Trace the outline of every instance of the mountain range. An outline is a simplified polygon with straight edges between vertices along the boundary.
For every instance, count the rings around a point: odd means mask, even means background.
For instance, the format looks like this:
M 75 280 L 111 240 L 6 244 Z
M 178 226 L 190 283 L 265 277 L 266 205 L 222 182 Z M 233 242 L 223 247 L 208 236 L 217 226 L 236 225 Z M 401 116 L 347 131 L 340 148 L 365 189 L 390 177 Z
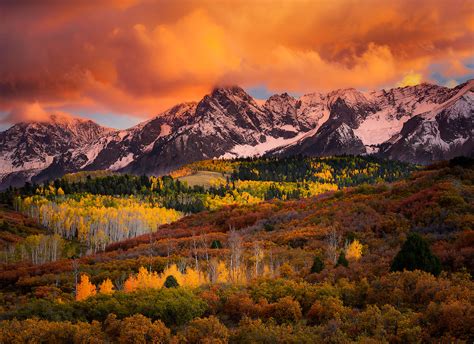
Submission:
M 344 154 L 374 154 L 382 157 L 421 164 L 426 164 L 460 155 L 472 156 L 474 149 L 474 79 L 453 88 L 423 83 L 416 86 L 364 92 L 353 89 L 341 89 L 325 93 L 312 93 L 296 98 L 286 93 L 274 95 L 265 101 L 255 100 L 238 86 L 217 88 L 198 102 L 181 103 L 147 121 L 125 130 L 117 130 L 103 127 L 93 121 L 70 117 L 62 114 L 52 114 L 47 121 L 19 123 L 0 133 L 0 188 L 23 185 L 25 181 L 39 182 L 59 177 L 68 172 L 104 169 L 135 174 L 162 175 L 190 162 L 206 159 L 245 157 L 261 155 L 295 155 L 324 156 Z

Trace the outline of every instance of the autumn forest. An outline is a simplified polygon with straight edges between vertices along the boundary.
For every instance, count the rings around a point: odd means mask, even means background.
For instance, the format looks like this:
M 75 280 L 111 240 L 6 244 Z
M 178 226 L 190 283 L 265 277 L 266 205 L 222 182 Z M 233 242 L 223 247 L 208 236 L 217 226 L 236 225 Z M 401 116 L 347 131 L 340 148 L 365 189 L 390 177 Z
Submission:
M 136 176 L 105 171 L 82 171 L 43 183 L 8 189 L 0 195 L 0 343 L 423 343 L 427 342 L 468 343 L 474 341 L 474 231 L 474 167 L 472 158 L 457 158 L 425 167 L 367 156 L 341 156 L 318 158 L 295 156 L 287 158 L 258 158 L 201 161 L 186 165 L 166 176 Z

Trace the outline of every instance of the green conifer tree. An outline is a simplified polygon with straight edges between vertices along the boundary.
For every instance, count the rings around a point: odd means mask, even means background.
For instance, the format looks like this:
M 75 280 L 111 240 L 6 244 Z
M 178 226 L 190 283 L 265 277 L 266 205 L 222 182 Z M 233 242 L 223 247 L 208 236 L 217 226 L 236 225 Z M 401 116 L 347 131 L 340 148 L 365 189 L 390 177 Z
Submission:
M 311 268 L 311 273 L 320 273 L 325 267 L 325 265 L 323 261 L 320 256 L 315 256 L 313 262 L 313 264 Z
M 410 233 L 407 238 L 401 249 L 395 257 L 391 266 L 391 271 L 397 271 L 410 270 L 408 271 L 419 270 L 429 272 L 436 276 L 440 274 L 441 270 L 440 260 L 432 253 L 428 244 L 425 239 L 416 233 Z
M 340 265 L 345 266 L 343 267 L 348 267 L 349 263 L 345 256 L 345 252 L 343 251 L 342 250 L 338 258 L 336 265 L 336 267 Z
M 166 278 L 164 285 L 165 288 L 175 288 L 179 287 L 179 284 L 175 277 L 172 275 L 171 275 Z

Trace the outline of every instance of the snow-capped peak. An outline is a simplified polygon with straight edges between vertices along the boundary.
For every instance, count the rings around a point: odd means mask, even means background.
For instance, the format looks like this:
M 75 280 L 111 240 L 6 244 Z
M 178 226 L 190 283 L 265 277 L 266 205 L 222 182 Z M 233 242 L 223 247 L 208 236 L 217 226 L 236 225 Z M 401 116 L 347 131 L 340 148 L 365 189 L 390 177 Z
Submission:
M 454 88 L 426 84 L 377 91 L 363 92 L 350 88 L 324 93 L 309 93 L 297 98 L 285 93 L 274 95 L 263 102 L 254 99 L 239 86 L 217 87 L 199 102 L 179 104 L 151 119 L 125 130 L 114 130 L 102 127 L 91 121 L 73 117 L 60 113 L 50 114 L 46 120 L 20 123 L 0 134 L 0 175 L 0 180 L 13 180 L 4 176 L 21 172 L 24 178 L 32 178 L 36 181 L 58 177 L 64 173 L 87 169 L 111 169 L 134 173 L 162 174 L 182 165 L 196 160 L 223 157 L 234 157 L 273 154 L 304 154 L 313 155 L 377 153 L 382 156 L 423 163 L 473 151 L 474 79 Z

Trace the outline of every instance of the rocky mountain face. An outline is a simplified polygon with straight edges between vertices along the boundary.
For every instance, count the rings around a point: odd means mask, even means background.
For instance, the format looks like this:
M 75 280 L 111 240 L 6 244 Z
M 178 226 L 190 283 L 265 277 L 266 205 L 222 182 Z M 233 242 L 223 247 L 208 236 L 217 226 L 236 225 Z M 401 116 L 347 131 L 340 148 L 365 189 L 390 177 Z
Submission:
M 0 133 L 0 185 L 20 185 L 50 166 L 56 158 L 71 150 L 76 150 L 101 137 L 113 132 L 113 130 L 99 125 L 92 121 L 69 117 L 65 115 L 53 114 L 47 121 L 37 122 L 19 123 L 5 131 Z
M 53 178 L 59 177 L 67 173 L 84 170 L 119 170 L 125 167 L 137 159 L 142 155 L 152 150 L 155 143 L 162 140 L 185 124 L 188 117 L 193 116 L 196 107 L 196 103 L 184 103 L 173 107 L 157 117 L 126 130 L 116 130 L 103 135 L 76 149 L 67 151 L 62 154 L 57 155 L 50 165 L 34 177 L 32 181 L 39 182 Z
M 257 146 L 264 138 L 264 134 L 271 126 L 271 118 L 268 113 L 259 107 L 253 99 L 240 88 L 236 87 L 215 89 L 211 94 L 206 96 L 196 105 L 194 113 L 186 118 L 183 125 L 169 135 L 155 142 L 151 150 L 142 155 L 123 169 L 127 172 L 141 174 L 145 173 L 158 174 L 166 173 L 186 163 L 193 161 L 218 157 L 224 155 L 238 145 L 246 145 Z
M 403 124 L 401 131 L 393 136 L 390 140 L 382 145 L 380 154 L 388 158 L 425 164 L 438 160 L 442 160 L 461 155 L 472 156 L 474 151 L 474 87 L 473 82 L 457 87 L 453 97 L 445 97 L 443 102 L 430 111 L 411 118 Z
M 126 130 L 110 130 L 89 121 L 52 116 L 49 122 L 20 123 L 0 134 L 0 187 L 22 184 L 26 179 L 38 182 L 58 177 L 65 173 L 83 170 L 107 169 L 138 174 L 164 174 L 184 164 L 202 159 L 239 157 L 262 155 L 286 155 L 299 154 L 316 156 L 343 154 L 376 154 L 389 158 L 424 164 L 461 155 L 472 155 L 474 148 L 473 140 L 474 84 L 472 80 L 453 89 L 428 84 L 370 92 L 361 92 L 354 89 L 342 89 L 327 93 L 314 93 L 305 95 L 297 99 L 285 93 L 272 96 L 263 104 L 257 102 L 240 87 L 217 88 L 199 102 L 179 104 L 150 120 Z
M 471 99 L 474 91 L 474 82 L 471 81 L 452 89 L 428 84 L 364 93 L 352 89 L 330 92 L 326 104 L 330 118 L 313 134 L 290 145 L 276 148 L 270 153 L 288 155 L 292 154 L 315 155 L 348 154 L 362 154 L 375 153 L 385 157 L 423 164 L 455 156 L 459 149 L 459 142 L 464 141 L 462 151 L 471 154 L 473 146 L 468 147 L 473 135 L 473 108 Z M 445 108 L 448 112 L 443 117 L 450 119 L 446 127 L 453 131 L 450 138 L 444 136 L 438 144 L 435 139 L 429 139 L 430 131 L 418 129 L 418 133 L 411 133 L 415 128 L 433 118 Z M 401 138 L 402 132 L 410 137 Z M 426 155 L 431 149 L 435 149 L 433 153 Z M 454 121 L 459 117 L 464 119 L 460 121 Z M 451 106 L 457 109 L 450 111 Z M 458 141 L 454 142 L 454 136 Z

